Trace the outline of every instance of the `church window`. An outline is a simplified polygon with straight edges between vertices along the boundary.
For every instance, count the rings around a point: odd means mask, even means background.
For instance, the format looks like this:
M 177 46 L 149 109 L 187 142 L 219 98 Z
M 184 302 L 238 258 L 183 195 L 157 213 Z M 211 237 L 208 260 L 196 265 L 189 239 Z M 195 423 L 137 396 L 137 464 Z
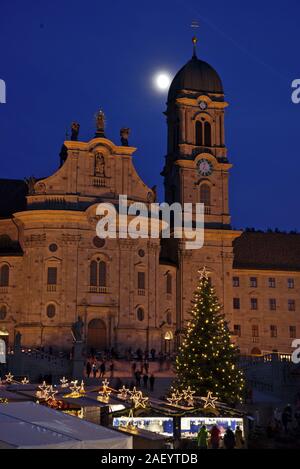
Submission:
M 95 260 L 91 261 L 90 266 L 90 286 L 93 287 L 106 287 L 107 285 L 107 270 L 106 263 L 100 259 Z
M 204 127 L 204 141 L 205 146 L 211 147 L 211 126 L 209 122 L 205 122 Z
M 143 308 L 139 307 L 137 310 L 137 318 L 139 321 L 143 321 L 144 319 L 144 312 Z
M 196 123 L 196 146 L 202 146 L 203 144 L 203 127 L 202 122 L 198 121 Z
M 5 264 L 5 265 L 2 266 L 0 270 L 0 287 L 5 287 L 9 286 L 9 266 Z
M 195 136 L 196 146 L 203 146 L 210 147 L 212 146 L 211 125 L 210 123 L 203 118 L 201 118 L 201 121 L 197 120 L 195 126 Z
M 138 272 L 138 289 L 141 290 L 145 290 L 145 273 L 143 272 Z
M 106 287 L 106 263 L 104 261 L 100 261 L 99 264 L 99 286 L 102 287 Z
M 56 285 L 57 283 L 57 268 L 55 267 L 48 267 L 47 274 L 47 284 L 50 285 Z
M 46 313 L 48 318 L 53 318 L 55 316 L 56 312 L 56 308 L 54 304 L 49 304 L 47 307 Z
M 200 187 L 200 203 L 202 203 L 206 206 L 210 206 L 211 204 L 211 190 L 209 185 L 207 184 L 202 184 Z
M 0 320 L 4 320 L 6 318 L 7 314 L 7 307 L 5 305 L 1 305 L 3 306 L 0 306 Z
M 49 245 L 49 248 L 50 252 L 56 252 L 58 248 L 57 244 L 53 243 Z

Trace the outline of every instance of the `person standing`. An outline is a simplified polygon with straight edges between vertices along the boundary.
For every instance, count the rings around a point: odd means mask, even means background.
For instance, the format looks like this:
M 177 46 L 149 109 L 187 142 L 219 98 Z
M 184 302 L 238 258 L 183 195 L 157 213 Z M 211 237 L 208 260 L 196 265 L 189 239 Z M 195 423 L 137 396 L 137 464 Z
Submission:
M 234 449 L 235 447 L 235 436 L 233 432 L 230 428 L 227 428 L 226 432 L 224 436 L 224 443 L 225 449 Z
M 198 433 L 197 437 L 197 441 L 199 449 L 207 449 L 208 447 L 208 432 L 205 425 L 203 425 Z
M 149 372 L 149 361 L 146 359 L 144 363 L 144 365 L 145 373 L 148 374 Z
M 92 370 L 91 364 L 89 360 L 88 360 L 86 364 L 86 373 L 88 378 L 89 378 Z
M 244 443 L 242 431 L 239 426 L 236 427 L 235 436 L 235 447 L 238 449 L 242 449 L 244 447 Z
M 96 378 L 97 372 L 97 366 L 95 362 L 93 362 L 92 367 L 92 369 L 93 377 Z
M 211 445 L 212 449 L 219 449 L 220 439 L 220 431 L 219 429 L 215 424 L 212 428 L 210 433 L 211 437 Z
M 143 376 L 143 380 L 144 388 L 147 388 L 148 380 L 149 376 L 148 378 L 148 374 L 145 373 Z
M 137 365 L 136 362 L 133 362 L 131 368 L 132 372 L 132 376 L 135 376 L 136 369 Z
M 103 360 L 100 366 L 100 377 L 103 378 L 104 378 L 106 370 L 106 368 L 105 361 Z
M 151 374 L 150 379 L 149 377 L 150 391 L 153 392 L 154 390 L 155 377 L 154 374 Z
M 138 387 L 140 387 L 141 381 L 141 374 L 139 370 L 138 369 L 135 373 L 136 385 Z

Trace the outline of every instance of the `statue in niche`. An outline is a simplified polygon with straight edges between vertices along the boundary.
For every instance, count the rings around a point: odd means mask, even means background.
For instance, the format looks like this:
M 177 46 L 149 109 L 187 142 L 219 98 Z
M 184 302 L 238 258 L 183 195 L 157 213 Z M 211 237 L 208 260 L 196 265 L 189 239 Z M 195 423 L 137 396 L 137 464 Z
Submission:
M 37 180 L 34 176 L 30 176 L 30 177 L 25 179 L 26 182 L 28 187 L 28 191 L 29 195 L 30 195 L 34 194 L 35 190 L 34 191 L 34 186 Z
M 76 322 L 72 324 L 72 332 L 76 343 L 77 342 L 81 342 L 83 339 L 83 335 L 84 323 L 80 315 L 78 318 Z
M 121 128 L 120 132 L 121 142 L 122 146 L 127 146 L 129 145 L 128 140 L 130 132 L 130 128 Z
M 77 141 L 78 139 L 79 132 L 80 128 L 80 124 L 77 122 L 72 122 L 71 127 L 71 141 Z
M 95 156 L 95 174 L 96 176 L 105 177 L 105 164 L 104 157 L 102 153 L 98 152 Z

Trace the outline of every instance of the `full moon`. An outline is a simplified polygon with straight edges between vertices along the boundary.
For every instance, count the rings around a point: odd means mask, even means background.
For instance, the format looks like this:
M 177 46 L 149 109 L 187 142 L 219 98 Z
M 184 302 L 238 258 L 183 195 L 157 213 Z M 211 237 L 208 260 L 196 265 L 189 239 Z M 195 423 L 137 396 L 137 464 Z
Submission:
M 170 75 L 168 73 L 162 72 L 163 73 L 158 73 L 154 78 L 154 82 L 157 89 L 161 91 L 164 91 L 168 89 L 170 85 L 171 81 Z

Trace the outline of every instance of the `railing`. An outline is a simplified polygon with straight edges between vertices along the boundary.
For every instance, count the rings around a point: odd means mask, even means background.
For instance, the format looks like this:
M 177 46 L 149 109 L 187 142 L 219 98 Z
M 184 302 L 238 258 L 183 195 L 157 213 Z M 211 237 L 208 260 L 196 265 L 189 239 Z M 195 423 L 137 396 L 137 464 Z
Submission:
M 1 287 L 0 288 L 0 293 L 8 293 L 8 286 L 3 286 Z
M 100 293 L 107 294 L 109 292 L 108 287 L 102 286 L 89 286 L 89 292 L 94 293 Z
M 211 208 L 207 206 L 205 206 L 204 209 L 204 214 L 207 215 L 211 215 Z
M 141 296 L 145 296 L 145 289 L 138 289 L 138 295 Z
M 100 187 L 106 187 L 106 179 L 102 177 L 93 177 L 92 181 L 93 185 L 93 186 Z
M 47 287 L 47 291 L 50 292 L 55 292 L 57 288 L 58 287 L 54 284 L 48 284 Z

